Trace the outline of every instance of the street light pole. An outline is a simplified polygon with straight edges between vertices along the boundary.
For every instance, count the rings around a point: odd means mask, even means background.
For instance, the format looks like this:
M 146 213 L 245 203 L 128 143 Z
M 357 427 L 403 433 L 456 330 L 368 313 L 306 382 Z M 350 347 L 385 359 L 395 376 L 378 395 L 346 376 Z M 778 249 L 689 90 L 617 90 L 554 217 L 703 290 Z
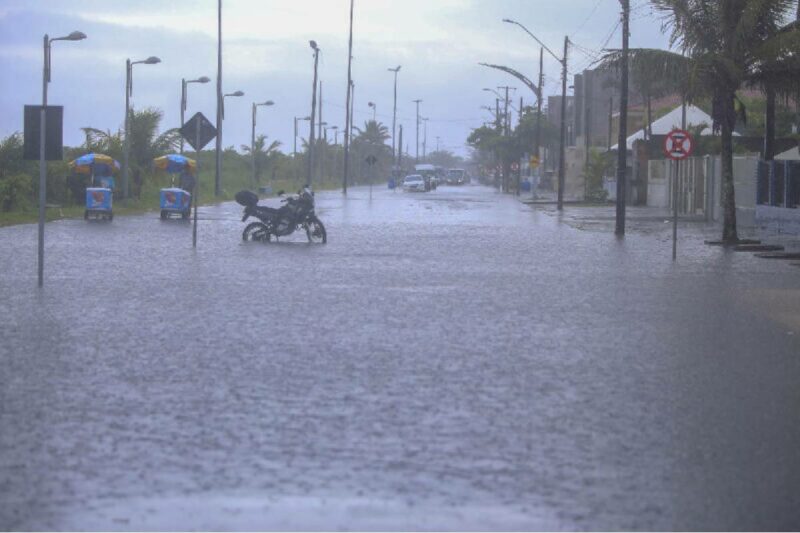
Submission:
M 315 41 L 311 40 L 309 43 L 314 52 L 314 70 L 312 88 L 312 102 L 310 120 L 310 129 L 308 151 L 307 178 L 307 184 L 310 186 L 313 180 L 313 156 L 315 137 L 316 97 L 317 93 L 317 78 L 318 58 L 320 50 Z
M 429 119 L 430 118 L 424 117 L 420 118 L 423 122 L 424 133 L 423 140 L 423 161 L 425 161 L 427 157 L 427 123 Z
M 373 122 L 376 122 L 376 108 L 377 108 L 376 104 L 372 102 L 368 102 L 368 106 L 372 108 L 373 110 Z
M 565 153 L 566 131 L 566 101 L 567 79 L 567 60 L 569 41 L 569 37 L 565 36 L 563 57 L 560 58 L 522 24 L 513 20 L 503 18 L 503 22 L 514 24 L 521 28 L 555 59 L 562 65 L 562 88 L 560 145 L 559 156 L 559 170 L 557 210 L 563 210 L 563 194 L 565 175 Z
M 256 162 L 255 139 L 256 118 L 257 107 L 264 106 L 270 106 L 274 105 L 274 102 L 270 100 L 262 103 L 252 103 L 252 121 L 251 144 L 252 168 L 253 184 L 257 187 Z
M 129 198 L 129 157 L 130 143 L 129 139 L 130 133 L 129 129 L 130 125 L 130 98 L 132 95 L 132 69 L 135 64 L 156 64 L 162 61 L 156 56 L 151 56 L 144 61 L 133 61 L 126 59 L 126 88 L 125 111 L 123 151 L 122 176 L 122 182 L 123 198 Z
M 44 229 L 46 214 L 46 179 L 47 175 L 46 152 L 46 112 L 48 92 L 48 84 L 51 80 L 51 42 L 61 40 L 76 41 L 85 39 L 87 35 L 78 31 L 74 31 L 67 36 L 50 39 L 48 33 L 43 36 L 43 72 L 42 95 L 42 107 L 40 111 L 39 168 L 38 250 L 38 286 L 43 287 L 44 259 L 44 239 L 45 233 Z
M 415 162 L 419 164 L 419 128 L 420 122 L 419 109 L 419 105 L 422 100 L 418 99 L 413 101 L 416 105 L 416 141 Z
M 222 162 L 221 157 L 222 153 L 222 139 L 223 133 L 222 128 L 222 124 L 224 116 L 223 106 L 224 106 L 222 87 L 222 0 L 218 0 L 218 21 L 217 80 L 217 102 L 216 125 L 217 133 L 215 147 L 215 196 L 220 196 L 221 192 L 221 180 Z
M 350 0 L 350 19 L 349 32 L 348 55 L 347 82 L 347 91 L 345 111 L 346 115 L 344 138 L 343 186 L 342 189 L 343 194 L 347 194 L 348 175 L 349 167 L 349 150 L 351 130 L 351 115 L 350 111 L 351 107 L 352 85 L 352 74 L 351 70 L 352 60 L 353 24 L 353 20 L 354 0 Z
M 535 135 L 535 156 L 539 161 L 537 169 L 540 168 L 542 163 L 540 158 L 541 140 L 541 134 L 542 110 L 544 90 L 543 83 L 544 85 L 543 66 L 543 54 L 544 48 L 540 46 L 539 77 L 539 85 L 538 83 L 539 91 L 537 101 L 537 117 Z
M 397 76 L 401 67 L 399 64 L 396 68 L 387 70 L 394 73 L 394 97 L 393 110 L 392 133 L 392 144 L 393 162 L 393 166 L 397 166 L 397 158 L 395 138 L 396 134 L 396 122 L 397 100 Z
M 188 84 L 193 83 L 207 83 L 211 80 L 205 76 L 203 76 L 194 80 L 187 80 L 182 77 L 181 105 L 180 112 L 180 119 L 181 127 L 183 127 L 185 123 L 185 111 L 187 110 L 188 102 Z M 184 139 L 181 135 L 180 144 L 180 153 L 184 154 Z

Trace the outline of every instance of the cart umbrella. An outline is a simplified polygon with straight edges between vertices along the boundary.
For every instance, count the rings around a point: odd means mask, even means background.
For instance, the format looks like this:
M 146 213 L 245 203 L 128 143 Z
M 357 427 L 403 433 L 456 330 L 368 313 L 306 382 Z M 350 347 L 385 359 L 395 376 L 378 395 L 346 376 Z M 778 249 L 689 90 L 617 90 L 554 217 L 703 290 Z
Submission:
M 170 154 L 154 159 L 154 167 L 172 174 L 179 173 L 185 171 L 193 176 L 196 171 L 196 161 L 179 154 Z
M 110 176 L 116 170 L 120 169 L 120 164 L 111 157 L 103 154 L 89 153 L 80 157 L 69 163 L 69 166 L 74 172 L 82 174 L 95 174 L 103 176 Z

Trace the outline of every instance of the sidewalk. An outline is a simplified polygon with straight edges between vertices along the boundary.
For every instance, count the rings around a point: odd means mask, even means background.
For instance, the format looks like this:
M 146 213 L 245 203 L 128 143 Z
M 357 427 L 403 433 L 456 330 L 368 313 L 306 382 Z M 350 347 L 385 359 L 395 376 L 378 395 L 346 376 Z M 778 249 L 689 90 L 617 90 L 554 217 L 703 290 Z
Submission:
M 563 210 L 560 214 L 557 210 L 555 193 L 549 192 L 537 192 L 537 199 L 532 199 L 530 195 L 519 198 L 523 203 L 552 216 L 557 216 L 563 222 L 579 230 L 606 233 L 614 233 L 616 218 L 616 206 L 612 203 L 602 205 L 571 201 L 565 201 Z M 669 209 L 643 206 L 626 206 L 626 232 L 671 238 L 673 214 Z M 721 221 L 706 221 L 705 216 L 701 215 L 680 215 L 678 221 L 679 238 L 691 237 L 706 240 L 719 240 L 722 230 Z M 759 240 L 766 244 L 776 244 L 784 246 L 787 251 L 800 251 L 800 235 L 781 233 L 765 227 L 744 226 L 740 224 L 737 229 L 740 239 L 752 239 Z

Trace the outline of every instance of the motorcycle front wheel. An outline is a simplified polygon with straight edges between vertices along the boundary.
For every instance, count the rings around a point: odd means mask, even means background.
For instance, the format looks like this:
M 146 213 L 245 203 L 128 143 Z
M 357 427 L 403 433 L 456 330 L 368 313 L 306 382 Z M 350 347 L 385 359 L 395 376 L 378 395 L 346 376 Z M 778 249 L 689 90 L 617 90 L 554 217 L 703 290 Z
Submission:
M 327 242 L 327 236 L 325 228 L 321 221 L 314 216 L 309 218 L 305 225 L 305 227 L 309 243 L 323 244 Z
M 271 235 L 270 228 L 265 224 L 261 222 L 253 222 L 246 226 L 242 234 L 243 241 L 262 242 L 269 242 L 271 239 Z

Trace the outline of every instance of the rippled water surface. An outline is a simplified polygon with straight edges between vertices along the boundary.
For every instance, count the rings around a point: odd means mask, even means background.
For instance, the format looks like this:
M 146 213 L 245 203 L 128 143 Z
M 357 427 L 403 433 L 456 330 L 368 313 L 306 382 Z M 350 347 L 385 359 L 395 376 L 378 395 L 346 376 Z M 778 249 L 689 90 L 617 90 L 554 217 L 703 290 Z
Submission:
M 329 244 L 315 247 L 299 239 L 268 245 L 240 242 L 240 208 L 235 203 L 201 209 L 198 249 L 191 249 L 191 228 L 183 222 L 160 222 L 157 213 L 115 219 L 111 224 L 70 220 L 47 224 L 46 288 L 36 290 L 36 226 L 0 228 L 3 265 L 0 288 L 0 529 L 799 529 L 800 518 L 800 268 L 702 245 L 708 229 L 687 229 L 677 264 L 672 265 L 670 242 L 658 235 L 632 233 L 621 242 L 606 232 L 582 231 L 484 187 L 463 187 L 422 194 L 356 189 L 345 199 L 338 193 L 318 193 L 318 212 L 328 228 Z

